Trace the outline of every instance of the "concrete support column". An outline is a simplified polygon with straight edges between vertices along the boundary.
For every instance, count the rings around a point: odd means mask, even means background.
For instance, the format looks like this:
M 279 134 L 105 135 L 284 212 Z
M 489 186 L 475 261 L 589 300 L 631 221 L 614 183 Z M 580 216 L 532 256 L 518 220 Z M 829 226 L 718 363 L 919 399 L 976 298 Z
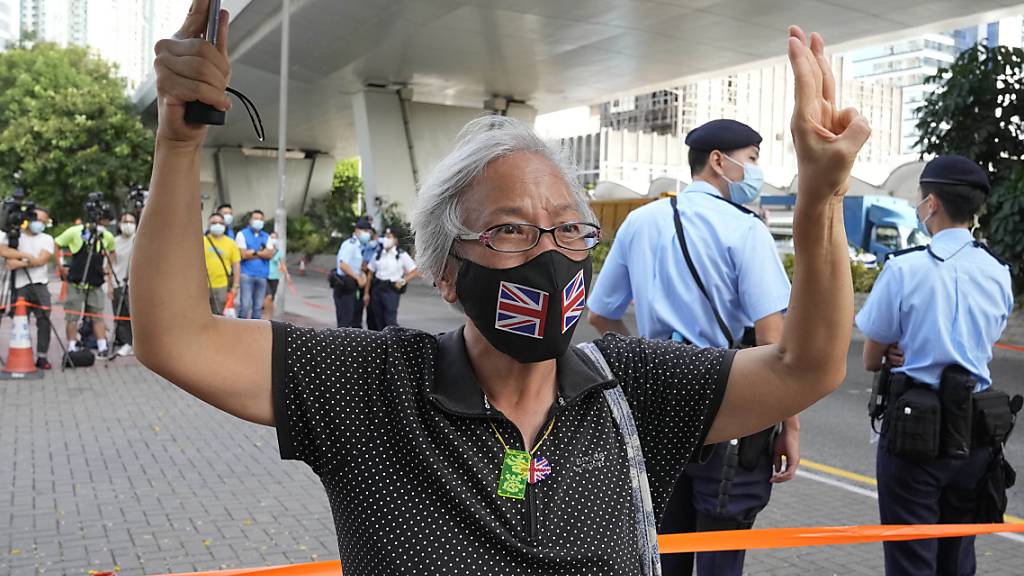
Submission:
M 479 116 L 493 113 L 483 109 L 413 102 L 407 104 L 408 131 L 404 120 L 398 90 L 367 89 L 353 96 L 355 124 L 367 202 L 367 212 L 373 215 L 377 228 L 384 224 L 376 214 L 375 199 L 379 197 L 398 203 L 406 218 L 410 218 L 416 202 L 417 192 L 413 174 L 413 163 L 409 158 L 414 158 L 421 186 L 429 178 L 434 168 L 450 151 L 458 134 L 467 122 Z M 505 113 L 532 125 L 536 114 L 535 108 L 519 103 L 511 103 Z
M 412 166 L 398 91 L 368 89 L 353 95 L 354 117 L 363 178 L 367 201 L 367 212 L 375 216 L 374 221 L 378 229 L 382 223 L 376 215 L 376 198 L 400 203 L 408 218 L 411 207 L 415 205 L 416 191 L 412 173 Z

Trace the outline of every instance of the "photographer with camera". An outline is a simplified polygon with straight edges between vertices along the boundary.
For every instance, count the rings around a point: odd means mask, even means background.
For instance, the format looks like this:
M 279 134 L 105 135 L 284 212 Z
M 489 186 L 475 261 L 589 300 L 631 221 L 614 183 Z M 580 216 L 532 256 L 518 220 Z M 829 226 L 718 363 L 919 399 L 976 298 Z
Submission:
M 50 216 L 45 209 L 36 208 L 25 215 L 28 219 L 24 231 L 17 235 L 16 243 L 18 256 L 7 259 L 6 268 L 13 275 L 14 287 L 12 302 L 22 297 L 32 306 L 28 310 L 36 317 L 37 331 L 37 354 L 36 367 L 45 370 L 53 368 L 47 358 L 51 335 L 50 314 L 51 299 L 48 287 L 48 264 L 55 251 L 55 243 L 53 237 L 44 232 Z M 15 235 L 8 233 L 8 239 Z M 9 219 L 8 226 L 13 225 Z
M 114 320 L 114 343 L 113 348 L 117 356 L 127 356 L 132 355 L 132 333 L 130 319 L 130 306 L 129 291 L 127 282 L 131 260 L 131 255 L 135 239 L 134 234 L 137 222 L 136 215 L 130 212 L 125 212 L 121 217 L 119 223 L 119 235 L 115 237 L 115 247 L 114 252 L 117 256 L 106 266 L 106 280 L 113 306 L 114 314 L 118 318 Z
M 69 289 L 64 306 L 66 317 L 66 331 L 69 353 L 78 349 L 78 324 L 81 316 L 92 315 L 93 330 L 97 341 L 98 356 L 105 359 L 112 356 L 106 338 L 106 327 L 100 315 L 104 312 L 105 304 L 102 289 L 105 278 L 105 261 L 116 264 L 114 235 L 106 229 L 113 218 L 109 206 L 103 202 L 101 193 L 91 193 L 85 205 L 86 220 L 84 224 L 72 226 L 54 240 L 57 246 L 69 249 L 72 254 L 71 264 L 68 274 Z

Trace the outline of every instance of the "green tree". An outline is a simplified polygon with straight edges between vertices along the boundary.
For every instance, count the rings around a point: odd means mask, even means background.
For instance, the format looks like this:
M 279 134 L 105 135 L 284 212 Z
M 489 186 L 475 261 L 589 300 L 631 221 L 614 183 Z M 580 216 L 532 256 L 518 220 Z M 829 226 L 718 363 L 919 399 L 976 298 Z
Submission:
M 22 44 L 0 54 L 0 192 L 8 194 L 14 186 L 13 175 L 20 172 L 20 185 L 26 189 L 31 200 L 50 208 L 55 217 L 66 220 L 79 216 L 86 194 L 96 191 L 101 192 L 110 200 L 122 200 L 132 184 L 146 183 L 151 169 L 153 136 L 142 124 L 126 96 L 125 85 L 111 65 L 80 47 L 62 48 L 50 43 Z
M 341 160 L 335 166 L 331 191 L 327 195 L 312 202 L 305 212 L 310 227 L 304 224 L 296 231 L 302 234 L 320 233 L 329 240 L 324 243 L 312 239 L 310 247 L 319 250 L 337 249 L 338 242 L 333 242 L 328 239 L 333 237 L 335 241 L 349 237 L 354 230 L 354 226 L 359 216 L 357 212 L 359 200 L 363 195 L 363 183 L 359 173 L 359 159 L 355 157 Z M 289 237 L 293 240 L 292 232 L 290 228 Z
M 954 63 L 926 79 L 926 83 L 938 85 L 918 110 L 919 147 L 923 154 L 960 154 L 973 159 L 988 171 L 993 187 L 981 220 L 981 229 L 994 251 L 1012 264 L 1017 291 L 1024 289 L 1024 96 L 1024 50 L 1002 46 L 992 47 L 978 45 L 961 53 Z

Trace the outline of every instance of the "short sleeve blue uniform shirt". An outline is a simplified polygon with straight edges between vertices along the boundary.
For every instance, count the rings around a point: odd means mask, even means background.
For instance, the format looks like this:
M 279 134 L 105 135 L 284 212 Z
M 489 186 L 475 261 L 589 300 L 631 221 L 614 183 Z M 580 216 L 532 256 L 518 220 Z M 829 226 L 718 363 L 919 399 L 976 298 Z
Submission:
M 868 299 L 856 318 L 857 327 L 870 339 L 883 344 L 897 343 L 904 352 L 905 365 L 892 371 L 905 374 L 920 382 L 937 388 L 943 368 L 956 363 L 967 370 L 979 381 L 975 391 L 980 392 L 992 385 L 988 365 L 992 357 L 992 348 L 1004 329 L 1013 306 L 1010 270 L 975 243 L 971 233 L 962 227 L 942 230 L 935 235 L 929 249 L 905 253 L 892 258 L 887 262 Z
M 709 305 L 699 290 L 687 266 L 676 237 L 670 200 L 662 199 L 634 210 L 619 229 L 587 304 L 597 315 L 620 320 L 631 301 L 635 302 L 636 318 L 640 334 L 646 338 L 669 339 L 674 332 L 697 346 L 727 346 L 727 340 L 720 330 Z M 745 328 L 772 314 L 787 310 L 790 292 L 790 284 L 769 231 L 762 221 L 721 197 L 717 189 L 702 180 L 688 186 L 679 197 L 678 204 L 687 244 L 696 268 L 735 340 L 739 340 Z
M 355 273 L 359 274 L 361 271 L 361 266 L 363 262 L 362 246 L 359 240 L 354 237 L 350 238 L 342 242 L 337 255 L 337 271 L 339 275 L 345 275 L 339 264 L 344 263 Z

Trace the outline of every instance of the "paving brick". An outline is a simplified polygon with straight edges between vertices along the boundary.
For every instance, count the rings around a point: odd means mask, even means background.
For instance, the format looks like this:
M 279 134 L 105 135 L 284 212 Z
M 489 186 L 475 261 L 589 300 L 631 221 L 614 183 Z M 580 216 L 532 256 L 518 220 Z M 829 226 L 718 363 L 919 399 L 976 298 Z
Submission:
M 84 574 L 85 569 L 112 569 L 116 563 L 128 575 L 281 564 L 339 557 L 332 518 L 321 483 L 306 465 L 279 460 L 275 430 L 250 424 L 224 414 L 178 390 L 129 358 L 85 370 L 48 372 L 44 379 L 29 383 L 0 383 L 0 518 L 0 574 Z M 758 527 L 872 524 L 878 522 L 876 501 L 801 476 L 776 488 L 771 505 L 758 517 Z M 881 545 L 852 546 L 750 551 L 745 572 L 756 576 L 806 574 L 882 574 Z M 979 574 L 1000 576 L 1018 574 L 1024 563 L 1024 545 L 989 535 L 978 539 Z M 415 294 L 415 286 L 403 300 L 402 319 L 437 318 L 435 297 Z M 290 298 L 288 310 L 302 309 Z M 12 547 L 22 550 L 17 558 L 10 555 Z

